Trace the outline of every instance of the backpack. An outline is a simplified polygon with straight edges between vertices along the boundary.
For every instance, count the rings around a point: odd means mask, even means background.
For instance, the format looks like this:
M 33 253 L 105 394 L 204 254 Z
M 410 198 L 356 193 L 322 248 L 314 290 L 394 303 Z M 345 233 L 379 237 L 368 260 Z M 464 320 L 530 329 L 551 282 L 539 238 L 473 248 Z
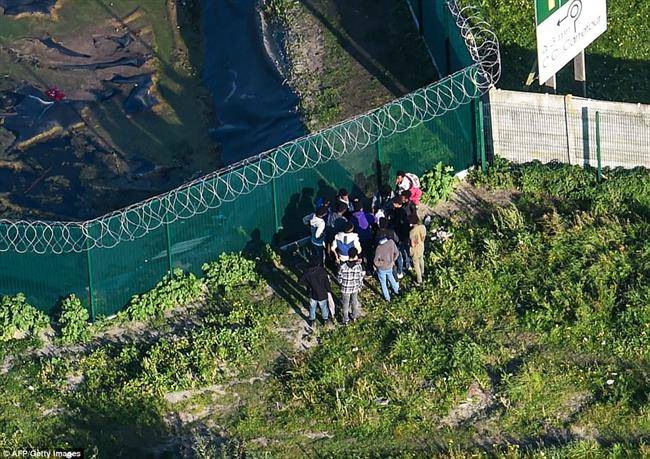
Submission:
M 340 254 L 344 256 L 348 256 L 349 250 L 354 247 L 355 238 L 349 237 L 346 233 L 343 240 L 336 238 L 336 244 L 337 250 Z
M 414 174 L 410 173 L 406 173 L 406 177 L 411 181 L 412 187 L 416 188 L 420 188 L 420 182 L 418 176 Z
M 366 213 L 362 211 L 358 212 L 355 212 L 353 215 L 354 222 L 357 229 L 362 231 L 368 229 L 370 225 L 366 216 Z

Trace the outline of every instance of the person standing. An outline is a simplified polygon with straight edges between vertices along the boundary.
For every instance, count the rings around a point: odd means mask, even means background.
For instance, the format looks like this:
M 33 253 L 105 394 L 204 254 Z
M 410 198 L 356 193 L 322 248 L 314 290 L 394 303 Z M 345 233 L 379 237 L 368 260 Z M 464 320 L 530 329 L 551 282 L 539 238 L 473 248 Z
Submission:
M 408 220 L 412 214 L 417 213 L 417 207 L 411 199 L 411 191 L 407 190 L 403 190 L 400 196 L 400 199 L 402 204 L 402 208 Z
M 400 241 L 398 236 L 394 229 L 389 226 L 388 218 L 381 218 L 378 223 L 378 229 L 375 236 L 374 245 L 376 248 L 379 244 L 379 241 L 384 238 L 390 239 L 394 242 L 396 247 L 399 247 L 399 243 Z M 399 273 L 403 272 L 403 259 L 400 253 L 396 263 L 397 272 Z
M 397 267 L 397 276 L 400 280 L 404 275 L 404 270 L 408 270 L 412 269 L 412 261 L 410 255 L 410 244 L 409 240 L 410 226 L 407 215 L 401 200 L 402 196 L 397 196 L 393 201 L 393 210 L 391 214 L 391 223 L 399 239 L 398 248 L 402 261 Z
M 390 186 L 383 184 L 379 189 L 373 196 L 371 205 L 372 211 L 374 216 L 377 221 L 381 218 L 387 217 L 388 212 L 389 213 L 392 206 L 391 200 L 394 198 L 394 194 Z
M 341 188 L 338 193 L 336 197 L 336 201 L 345 204 L 347 208 L 346 213 L 346 217 L 347 217 L 353 212 L 353 208 L 348 191 L 344 188 Z
M 426 236 L 426 227 L 424 226 L 416 213 L 410 215 L 409 219 L 411 227 L 410 234 L 410 249 L 412 260 L 416 274 L 417 285 L 422 285 L 425 266 L 424 261 L 424 255 Z
M 371 213 L 365 212 L 360 200 L 356 198 L 353 202 L 354 213 L 352 215 L 352 222 L 355 228 L 355 232 L 358 234 L 363 256 L 366 261 L 366 266 L 371 265 L 372 261 L 369 259 L 373 243 L 373 226 L 375 223 L 375 218 Z
M 339 202 L 335 200 L 333 206 L 326 219 L 325 242 L 326 252 L 330 253 L 335 236 L 345 228 L 348 224 L 348 220 L 344 215 L 347 211 L 347 206 L 343 203 Z
M 328 274 L 324 267 L 315 259 L 311 261 L 310 266 L 300 279 L 299 283 L 307 287 L 309 292 L 309 315 L 308 324 L 311 329 L 316 319 L 316 309 L 320 308 L 321 313 L 323 320 L 326 325 L 331 325 L 331 321 L 329 315 L 328 294 L 331 294 L 331 288 Z
M 357 252 L 357 254 L 362 252 L 362 248 L 360 243 L 359 236 L 354 231 L 355 228 L 353 223 L 348 223 L 344 230 L 338 233 L 335 237 L 332 246 L 332 251 L 337 264 L 348 261 L 350 249 L 355 248 Z
M 407 190 L 411 192 L 410 199 L 415 205 L 419 205 L 422 194 L 422 190 L 420 188 L 420 183 L 419 179 L 416 175 L 411 173 L 407 173 L 403 171 L 398 171 L 396 175 L 396 193 L 399 194 L 403 191 Z
M 338 281 L 341 287 L 343 311 L 343 324 L 347 325 L 350 320 L 355 321 L 359 316 L 360 310 L 358 294 L 362 288 L 365 273 L 361 264 L 361 260 L 358 257 L 358 253 L 355 248 L 351 248 L 348 253 L 348 260 L 341 264 L 338 275 Z M 350 304 L 352 307 L 352 313 L 350 317 Z
M 379 244 L 375 251 L 374 264 L 376 268 L 383 295 L 386 301 L 390 302 L 390 296 L 387 285 L 387 281 L 390 282 L 392 290 L 395 294 L 399 294 L 399 285 L 394 276 L 393 271 L 395 263 L 399 256 L 399 252 L 393 240 L 386 238 L 382 238 L 379 242 Z
M 310 239 L 311 247 L 311 255 L 313 259 L 319 260 L 321 264 L 324 264 L 325 258 L 325 235 L 326 225 L 325 218 L 328 213 L 328 208 L 323 206 L 319 208 L 316 212 L 305 217 L 303 221 L 309 223 L 311 235 Z

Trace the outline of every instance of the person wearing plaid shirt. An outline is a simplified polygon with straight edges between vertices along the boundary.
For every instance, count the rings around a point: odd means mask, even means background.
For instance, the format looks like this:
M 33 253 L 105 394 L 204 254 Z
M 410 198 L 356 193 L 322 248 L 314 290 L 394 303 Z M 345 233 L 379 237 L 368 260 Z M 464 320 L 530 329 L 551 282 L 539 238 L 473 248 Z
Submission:
M 341 264 L 338 275 L 338 281 L 341 287 L 343 310 L 343 324 L 347 325 L 351 319 L 353 321 L 359 318 L 360 310 L 358 294 L 362 287 L 365 273 L 358 257 L 358 250 L 355 248 L 351 248 L 348 253 L 348 260 Z M 350 317 L 350 303 L 352 303 L 352 313 Z

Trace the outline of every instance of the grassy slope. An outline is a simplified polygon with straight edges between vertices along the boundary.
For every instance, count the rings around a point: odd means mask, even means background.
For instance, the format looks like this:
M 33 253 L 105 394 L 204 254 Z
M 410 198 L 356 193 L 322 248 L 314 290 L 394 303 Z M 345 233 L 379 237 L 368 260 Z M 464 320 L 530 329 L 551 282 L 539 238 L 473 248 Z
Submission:
M 650 328 L 650 253 L 649 249 L 650 177 L 647 171 L 607 174 L 611 179 L 598 185 L 592 172 L 566 166 L 535 165 L 510 168 L 500 163 L 486 177 L 473 177 L 482 187 L 516 188 L 515 205 L 507 208 L 489 208 L 475 220 L 451 219 L 452 239 L 444 244 L 432 242 L 428 246 L 426 287 L 418 291 L 404 278 L 408 294 L 388 306 L 378 298 L 374 280 L 362 296 L 367 316 L 350 327 L 316 333 L 321 344 L 301 354 L 282 336 L 289 322 L 286 300 L 299 305 L 302 300 L 291 273 L 264 267 L 265 277 L 279 293 L 269 301 L 264 286 L 239 288 L 226 295 L 225 300 L 203 304 L 200 319 L 188 322 L 170 335 L 169 322 L 159 322 L 150 340 L 120 343 L 62 357 L 20 358 L 7 374 L 0 375 L 0 443 L 10 447 L 24 444 L 97 447 L 102 458 L 170 445 L 189 435 L 192 448 L 210 458 L 219 453 L 294 457 L 309 455 L 345 457 L 417 456 L 435 453 L 464 457 L 471 452 L 489 451 L 514 457 L 521 450 L 560 457 L 604 456 L 633 457 L 650 453 L 647 443 L 650 432 Z M 190 399 L 171 405 L 162 396 L 179 390 L 209 387 L 217 382 L 226 385 L 191 393 Z M 9 346 L 5 354 L 20 352 L 23 346 Z
M 588 93 L 590 97 L 608 100 L 650 103 L 650 86 L 647 71 L 650 58 L 650 42 L 647 38 L 650 34 L 650 2 L 643 0 L 608 0 L 608 14 L 609 26 L 606 34 L 597 39 L 587 50 Z M 499 86 L 503 88 L 519 90 L 524 89 L 524 83 L 536 57 L 536 44 L 534 18 L 534 2 L 526 0 L 465 0 L 463 2 L 480 6 L 487 20 L 497 34 L 502 46 L 503 74 Z M 572 66 L 568 65 L 559 75 L 558 87 L 563 94 L 572 92 Z M 532 88 L 540 88 L 536 82 Z
M 650 408 L 648 381 L 650 374 L 650 253 L 647 246 L 650 178 L 647 172 L 618 176 L 603 185 L 596 185 L 592 173 L 566 167 L 553 169 L 535 165 L 518 169 L 513 182 L 523 191 L 512 208 L 497 210 L 474 222 L 454 221 L 450 243 L 429 245 L 427 286 L 423 292 L 413 291 L 389 306 L 370 294 L 363 299 L 369 316 L 356 325 L 323 336 L 320 346 L 295 361 L 267 387 L 266 402 L 253 403 L 235 417 L 218 419 L 220 423 L 233 423 L 232 433 L 242 439 L 250 450 L 280 455 L 374 456 L 441 453 L 463 455 L 479 450 L 513 454 L 523 450 L 560 456 L 649 454 Z M 513 185 L 512 174 L 493 175 L 490 184 Z M 265 438 L 264 449 L 251 440 Z

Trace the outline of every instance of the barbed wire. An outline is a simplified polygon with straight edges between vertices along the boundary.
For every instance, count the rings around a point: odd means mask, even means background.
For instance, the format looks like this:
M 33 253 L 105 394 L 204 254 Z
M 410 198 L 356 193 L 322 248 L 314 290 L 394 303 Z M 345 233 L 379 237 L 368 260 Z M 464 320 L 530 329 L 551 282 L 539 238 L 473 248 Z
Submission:
M 52 254 L 77 253 L 97 248 L 111 248 L 122 242 L 136 240 L 165 225 L 188 219 L 233 201 L 276 178 L 340 158 L 352 151 L 363 149 L 395 134 L 405 132 L 468 103 L 484 94 L 499 80 L 501 68 L 498 39 L 475 7 L 460 7 L 457 0 L 451 0 L 447 4 L 474 64 L 430 85 L 367 113 L 353 118 L 320 132 L 291 141 L 274 149 L 189 182 L 171 191 L 91 220 L 80 222 L 33 221 L 0 219 L 0 252 Z

